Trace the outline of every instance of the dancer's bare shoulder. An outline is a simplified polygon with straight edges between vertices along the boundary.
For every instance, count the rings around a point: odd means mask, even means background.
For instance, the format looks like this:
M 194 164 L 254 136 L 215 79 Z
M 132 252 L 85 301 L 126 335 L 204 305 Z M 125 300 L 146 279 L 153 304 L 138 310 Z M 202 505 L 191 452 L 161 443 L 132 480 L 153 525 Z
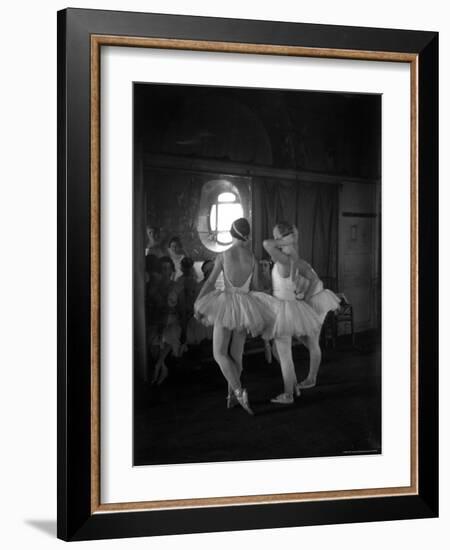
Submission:
M 223 253 L 224 257 L 223 261 L 224 269 L 228 277 L 238 286 L 243 284 L 253 270 L 254 264 L 252 252 L 246 248 L 242 247 L 232 247 Z
M 223 253 L 224 257 L 228 260 L 230 260 L 234 263 L 240 263 L 244 268 L 246 264 L 253 265 L 253 255 L 251 251 L 247 248 L 239 246 L 233 246 L 227 250 Z

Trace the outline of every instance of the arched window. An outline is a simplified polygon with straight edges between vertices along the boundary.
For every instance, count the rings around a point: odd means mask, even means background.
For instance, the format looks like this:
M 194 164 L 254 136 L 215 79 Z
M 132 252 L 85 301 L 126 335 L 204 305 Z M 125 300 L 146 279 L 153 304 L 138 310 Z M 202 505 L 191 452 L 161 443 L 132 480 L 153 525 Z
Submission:
M 237 195 L 232 192 L 222 192 L 217 197 L 215 201 L 211 206 L 209 220 L 211 234 L 215 237 L 215 241 L 220 245 L 224 246 L 231 244 L 232 240 L 232 237 L 229 230 L 233 221 L 243 216 L 243 208 Z
M 231 246 L 232 240 L 230 229 L 233 221 L 249 214 L 241 196 L 241 190 L 238 184 L 227 179 L 215 179 L 205 182 L 202 188 L 198 213 L 197 224 L 197 230 L 200 240 L 205 247 L 209 250 L 216 253 L 222 252 Z

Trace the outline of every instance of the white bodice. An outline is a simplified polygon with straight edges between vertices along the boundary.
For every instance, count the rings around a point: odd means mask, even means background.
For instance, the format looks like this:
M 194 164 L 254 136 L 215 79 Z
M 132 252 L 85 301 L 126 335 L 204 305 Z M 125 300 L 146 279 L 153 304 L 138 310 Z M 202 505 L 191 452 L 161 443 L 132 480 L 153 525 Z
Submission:
M 278 262 L 274 264 L 272 271 L 272 282 L 273 296 L 281 300 L 296 300 L 295 289 L 295 282 L 291 279 L 291 274 L 285 278 L 280 275 L 278 268 L 279 263 Z

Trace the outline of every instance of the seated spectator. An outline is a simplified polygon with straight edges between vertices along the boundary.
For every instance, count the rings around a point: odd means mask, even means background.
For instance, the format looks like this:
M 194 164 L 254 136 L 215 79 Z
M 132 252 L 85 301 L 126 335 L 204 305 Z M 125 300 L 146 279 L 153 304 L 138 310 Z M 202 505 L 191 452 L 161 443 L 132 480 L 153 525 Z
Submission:
M 147 236 L 147 241 L 145 251 L 145 255 L 147 256 L 151 255 L 155 256 L 159 258 L 164 256 L 164 251 L 160 243 L 160 232 L 159 228 L 152 226 L 147 226 L 146 232 Z
M 168 256 L 172 259 L 175 269 L 174 280 L 178 280 L 182 276 L 181 263 L 182 260 L 185 256 L 180 238 L 175 236 L 171 238 L 169 242 L 168 249 Z
M 168 375 L 168 369 L 165 361 L 171 352 L 177 358 L 180 353 L 180 339 L 181 331 L 178 307 L 178 295 L 176 286 L 173 280 L 174 266 L 170 257 L 166 256 L 159 259 L 161 271 L 160 280 L 155 284 L 148 284 L 147 301 L 147 319 L 148 341 L 150 345 L 156 352 L 156 360 L 152 383 L 161 384 Z

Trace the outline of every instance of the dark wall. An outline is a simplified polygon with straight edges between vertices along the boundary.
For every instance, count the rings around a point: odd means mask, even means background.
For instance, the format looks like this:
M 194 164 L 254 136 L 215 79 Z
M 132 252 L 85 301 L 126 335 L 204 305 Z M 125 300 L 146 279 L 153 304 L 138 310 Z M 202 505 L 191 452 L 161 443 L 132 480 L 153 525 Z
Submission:
M 136 135 L 142 139 L 144 152 L 195 158 L 204 158 L 307 171 L 354 177 L 379 178 L 381 171 L 381 99 L 380 95 L 266 90 L 168 85 L 140 85 L 135 85 Z

